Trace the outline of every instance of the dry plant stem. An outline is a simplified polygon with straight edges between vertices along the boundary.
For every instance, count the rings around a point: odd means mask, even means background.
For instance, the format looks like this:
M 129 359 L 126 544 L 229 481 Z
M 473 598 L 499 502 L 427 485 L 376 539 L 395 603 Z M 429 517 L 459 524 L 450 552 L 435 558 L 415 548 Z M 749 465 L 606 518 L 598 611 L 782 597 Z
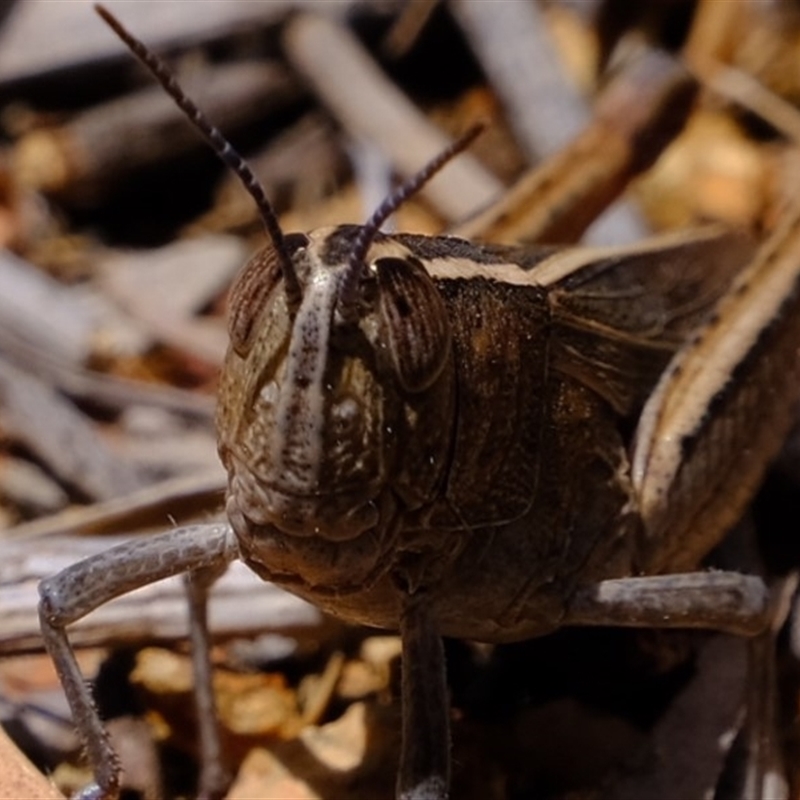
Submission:
M 427 605 L 424 593 L 409 596 L 401 624 L 402 652 L 402 702 L 403 716 L 401 757 L 397 787 L 397 800 L 443 800 L 447 799 L 450 780 L 450 752 L 449 701 L 446 680 L 444 649 L 438 626 Z
M 117 533 L 124 530 L 141 531 L 145 528 L 163 528 L 165 520 L 175 517 L 187 519 L 187 512 L 205 514 L 220 508 L 225 488 L 225 479 L 221 471 L 214 470 L 192 475 L 168 479 L 126 495 L 85 506 L 76 506 L 49 516 L 22 523 L 4 531 L 4 538 L 11 540 L 36 539 L 44 537 L 74 534 L 90 534 Z
M 152 337 L 215 367 L 223 360 L 227 342 L 226 330 L 219 320 L 200 315 L 201 310 L 210 306 L 230 284 L 248 254 L 248 249 L 241 240 L 233 237 L 207 235 L 173 243 L 141 253 L 129 252 L 111 254 L 100 262 L 99 284 L 106 296 L 131 317 Z
M 323 102 L 335 115 L 344 128 L 355 138 L 377 142 L 403 178 L 415 174 L 420 165 L 444 150 L 450 142 L 435 126 L 431 125 L 394 84 L 388 80 L 352 34 L 328 19 L 302 14 L 291 22 L 287 29 L 284 40 L 288 56 L 296 68 L 308 79 Z M 473 158 L 463 154 L 420 192 L 447 220 L 454 221 L 465 217 L 493 200 L 502 190 L 502 184 Z
M 511 125 L 521 146 L 532 162 L 557 151 L 583 129 L 589 121 L 589 112 L 574 83 L 568 79 L 560 65 L 559 56 L 548 34 L 543 16 L 536 3 L 487 3 L 482 0 L 455 0 L 449 5 L 457 20 L 463 28 L 492 84 L 501 96 Z
M 364 140 L 347 142 L 347 150 L 352 164 L 354 181 L 358 187 L 364 218 L 368 219 L 370 215 L 392 191 L 392 168 L 381 150 L 372 142 Z M 394 230 L 393 222 L 390 217 L 381 227 L 386 232 Z
M 210 657 L 211 643 L 208 627 L 208 593 L 220 574 L 219 568 L 191 572 L 184 576 L 189 606 L 189 630 L 194 678 L 194 694 L 196 706 L 201 769 L 198 795 L 201 800 L 218 800 L 223 797 L 231 782 L 231 777 L 224 765 L 213 682 L 212 666 Z
M 710 59 L 702 53 L 693 55 L 689 63 L 700 80 L 712 91 L 752 112 L 774 127 L 779 132 L 796 143 L 800 142 L 800 114 L 796 107 L 768 89 L 754 77 L 744 71 Z
M 697 88 L 689 73 L 668 54 L 650 49 L 633 62 L 600 94 L 591 123 L 558 154 L 527 173 L 496 203 L 453 231 L 460 236 L 510 244 L 521 242 L 571 243 L 578 241 L 586 229 L 622 192 L 633 177 L 647 169 L 681 130 L 691 111 Z
M 238 549 L 232 532 L 227 525 L 214 526 L 196 526 L 179 529 L 150 540 L 124 544 L 79 563 L 40 584 L 39 614 L 45 645 L 55 664 L 76 724 L 84 742 L 96 781 L 81 793 L 81 798 L 109 800 L 116 797 L 119 787 L 119 766 L 105 730 L 99 718 L 89 690 L 83 679 L 66 632 L 66 626 L 108 601 L 139 586 L 190 570 L 221 567 L 238 557 Z
M 0 65 L 0 81 L 14 81 L 34 78 L 54 80 L 63 73 L 84 68 L 99 70 L 106 69 L 110 59 L 119 58 L 120 54 L 104 30 L 87 24 L 87 11 L 91 3 L 44 3 L 32 2 L 14 8 L 13 13 L 4 23 L 0 43 L 3 55 Z M 250 0 L 228 0 L 222 3 L 114 3 L 127 22 L 156 47 L 163 49 L 181 44 L 219 41 L 243 31 L 256 32 L 277 24 L 297 4 L 296 0 L 272 0 L 266 3 L 254 3 Z M 346 13 L 348 5 L 335 3 L 337 13 Z
M 30 263 L 6 250 L 0 250 L 0 286 L 4 287 L 0 295 L 0 341 L 11 337 L 39 348 L 61 362 L 76 365 L 84 363 L 92 352 L 92 339 L 96 332 L 97 321 L 86 302 L 86 294 L 65 286 Z
M 518 140 L 533 163 L 560 151 L 589 123 L 589 112 L 586 103 L 571 80 L 566 77 L 560 63 L 559 55 L 550 39 L 544 17 L 536 3 L 487 3 L 480 0 L 453 0 L 452 9 L 468 37 L 493 85 L 501 96 L 505 110 Z M 587 234 L 587 244 L 604 245 L 637 240 L 648 233 L 646 224 L 637 209 L 631 203 L 620 203 L 606 212 Z
M 43 460 L 56 475 L 91 498 L 104 499 L 133 491 L 142 485 L 142 481 L 135 471 L 115 456 L 91 424 L 70 402 L 54 392 L 49 385 L 0 359 L 0 394 L 4 424 L 17 440 L 22 442 Z
M 745 29 L 752 25 L 752 8 L 749 3 L 721 3 L 716 0 L 700 0 L 697 5 L 688 39 L 684 47 L 684 54 L 691 64 L 698 55 L 705 58 L 727 62 L 733 53 Z
M 19 179 L 27 185 L 78 202 L 96 202 L 117 185 L 120 179 L 184 153 L 202 151 L 204 145 L 161 89 L 153 87 L 87 111 L 60 127 L 33 131 L 20 141 L 14 152 L 14 166 Z M 253 63 L 206 69 L 186 80 L 186 89 L 218 124 L 228 131 L 234 131 L 247 123 L 281 109 L 300 98 L 301 90 L 286 72 L 275 64 Z
M 212 422 L 214 411 L 214 398 L 173 386 L 154 384 L 84 369 L 78 365 L 61 359 L 41 346 L 26 341 L 21 332 L 0 323 L 0 354 L 4 354 L 18 366 L 41 377 L 72 397 L 90 400 L 115 409 L 124 409 L 138 405 L 157 407 L 191 418 Z
M 311 208 L 350 178 L 351 170 L 341 140 L 328 116 L 321 109 L 309 113 L 277 135 L 262 149 L 250 155 L 249 162 L 278 213 L 287 208 L 298 209 Z M 249 230 L 259 219 L 251 197 L 244 191 L 236 175 L 227 175 L 221 182 L 215 196 L 214 208 L 186 227 L 185 233 L 216 231 Z
M 383 52 L 390 58 L 398 59 L 410 51 L 441 0 L 418 0 L 404 6 L 385 38 L 382 47 Z

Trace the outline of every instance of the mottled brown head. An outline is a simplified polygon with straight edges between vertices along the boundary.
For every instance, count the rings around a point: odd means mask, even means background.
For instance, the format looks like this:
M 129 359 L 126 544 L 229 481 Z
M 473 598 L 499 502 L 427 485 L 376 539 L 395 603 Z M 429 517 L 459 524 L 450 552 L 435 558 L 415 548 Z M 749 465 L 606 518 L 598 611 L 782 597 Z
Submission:
M 266 228 L 268 243 L 245 267 L 232 290 L 229 331 L 231 341 L 222 375 L 217 414 L 219 451 L 229 474 L 229 513 L 245 550 L 253 536 L 265 552 L 266 540 L 284 535 L 320 543 L 351 541 L 370 531 L 385 544 L 367 547 L 369 555 L 350 554 L 358 562 L 379 561 L 400 513 L 421 508 L 441 484 L 450 446 L 454 392 L 450 329 L 443 302 L 421 263 L 404 246 L 378 233 L 383 220 L 478 135 L 483 126 L 475 126 L 395 191 L 363 227 L 345 227 L 285 236 L 260 183 L 239 154 L 184 93 L 164 63 L 101 6 L 96 10 L 140 59 L 252 195 Z M 347 559 L 326 551 L 317 560 L 342 570 Z M 291 556 L 281 568 L 304 570 Z
M 230 346 L 221 381 L 218 418 L 219 450 L 231 477 L 230 492 L 249 523 L 273 526 L 285 533 L 346 541 L 374 529 L 385 529 L 399 510 L 422 506 L 437 489 L 449 442 L 453 396 L 450 329 L 441 298 L 422 265 L 402 244 L 376 233 L 354 291 L 348 287 L 347 314 L 341 314 L 343 288 L 350 269 L 348 259 L 361 228 L 346 226 L 287 236 L 285 240 L 303 296 L 296 310 L 289 306 L 281 270 L 268 248 L 255 256 L 240 274 L 231 295 Z
M 362 227 L 344 226 L 281 237 L 281 244 L 265 248 L 244 269 L 231 293 L 230 340 L 218 403 L 218 443 L 221 457 L 230 475 L 228 511 L 243 538 L 272 539 L 277 533 L 343 543 L 371 533 L 375 542 L 368 559 L 380 559 L 402 513 L 414 512 L 433 500 L 443 481 L 453 433 L 454 381 L 449 320 L 444 304 L 425 268 L 407 247 L 378 231 L 384 220 L 481 132 L 482 126 L 475 126 L 398 188 Z

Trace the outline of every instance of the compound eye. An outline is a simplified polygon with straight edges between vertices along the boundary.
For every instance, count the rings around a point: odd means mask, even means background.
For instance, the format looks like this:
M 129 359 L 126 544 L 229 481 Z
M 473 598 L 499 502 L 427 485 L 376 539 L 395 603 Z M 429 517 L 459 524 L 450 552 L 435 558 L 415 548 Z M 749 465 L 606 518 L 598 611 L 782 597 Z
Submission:
M 236 278 L 231 289 L 229 300 L 229 313 L 228 328 L 231 345 L 237 354 L 244 358 L 251 347 L 258 318 L 269 296 L 281 278 L 281 273 L 278 255 L 272 247 L 265 247 L 253 256 Z
M 232 286 L 229 302 L 230 309 L 228 327 L 231 344 L 235 352 L 241 357 L 245 357 L 252 345 L 256 328 L 256 324 L 269 296 L 282 277 L 278 255 L 272 246 L 267 246 L 255 254 L 238 275 Z M 284 236 L 285 251 L 290 259 L 300 250 L 309 244 L 310 238 L 302 233 L 291 233 Z
M 378 304 L 382 341 L 386 341 L 393 370 L 401 386 L 409 392 L 418 392 L 430 387 L 440 374 L 449 354 L 451 337 L 448 317 L 443 300 L 421 263 L 414 259 L 387 258 L 378 259 L 374 264 L 378 282 Z

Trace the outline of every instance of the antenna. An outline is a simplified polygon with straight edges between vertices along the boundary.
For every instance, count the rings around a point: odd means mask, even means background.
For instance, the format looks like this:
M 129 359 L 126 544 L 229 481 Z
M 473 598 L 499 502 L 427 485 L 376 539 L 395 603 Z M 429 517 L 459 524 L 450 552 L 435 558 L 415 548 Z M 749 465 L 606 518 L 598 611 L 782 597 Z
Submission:
M 207 140 L 219 158 L 237 175 L 244 187 L 254 200 L 279 262 L 284 277 L 287 302 L 290 308 L 296 308 L 302 299 L 302 291 L 296 271 L 285 246 L 284 236 L 272 207 L 260 182 L 241 156 L 184 92 L 165 63 L 142 42 L 129 33 L 110 11 L 98 3 L 95 10 L 134 54 L 148 69 L 188 118 Z
M 422 188 L 450 161 L 469 146 L 485 128 L 485 124 L 481 122 L 473 125 L 458 139 L 432 159 L 416 173 L 403 182 L 385 199 L 362 228 L 356 238 L 349 256 L 347 270 L 342 278 L 338 300 L 341 316 L 347 319 L 355 303 L 359 276 L 363 269 L 367 252 L 383 223 L 405 202 Z

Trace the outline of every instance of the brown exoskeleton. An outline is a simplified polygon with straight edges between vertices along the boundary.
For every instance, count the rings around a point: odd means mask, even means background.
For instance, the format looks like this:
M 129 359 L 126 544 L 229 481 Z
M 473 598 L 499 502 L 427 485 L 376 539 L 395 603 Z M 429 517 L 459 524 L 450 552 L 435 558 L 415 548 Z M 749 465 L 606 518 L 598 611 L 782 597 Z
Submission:
M 789 219 L 745 267 L 748 246 L 713 228 L 625 248 L 554 250 L 477 245 L 457 238 L 380 234 L 382 221 L 472 137 L 467 137 L 429 165 L 384 204 L 367 224 L 284 235 L 252 174 L 217 131 L 205 122 L 159 62 L 105 11 L 100 13 L 152 71 L 243 180 L 260 207 L 270 241 L 243 269 L 231 293 L 230 345 L 221 380 L 217 418 L 219 453 L 229 473 L 228 526 L 188 527 L 87 560 L 42 583 L 41 626 L 88 750 L 97 780 L 80 797 L 112 798 L 118 791 L 118 767 L 66 639 L 65 626 L 119 593 L 172 574 L 190 572 L 194 645 L 203 649 L 205 591 L 226 564 L 239 557 L 259 574 L 347 620 L 401 631 L 403 642 L 403 746 L 397 792 L 402 799 L 445 799 L 449 783 L 448 717 L 441 635 L 497 642 L 517 640 L 575 624 L 711 628 L 755 635 L 768 621 L 768 594 L 760 578 L 735 573 L 694 571 L 744 509 L 789 427 L 800 366 L 800 219 Z M 215 795 L 223 784 L 214 730 L 207 725 L 202 734 L 209 767 L 203 777 L 204 794 Z M 197 680 L 208 720 L 213 709 L 207 672 Z

